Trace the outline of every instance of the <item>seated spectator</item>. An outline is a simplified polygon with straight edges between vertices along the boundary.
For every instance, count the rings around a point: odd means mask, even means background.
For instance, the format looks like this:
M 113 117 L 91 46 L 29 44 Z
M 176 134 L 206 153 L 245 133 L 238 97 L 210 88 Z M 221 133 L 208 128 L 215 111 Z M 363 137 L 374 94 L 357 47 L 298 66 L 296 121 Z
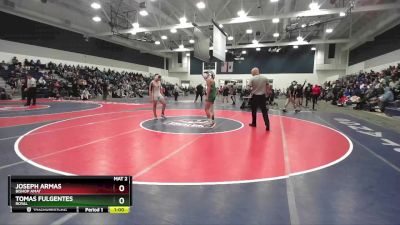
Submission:
M 87 89 L 86 87 L 82 92 L 81 95 L 81 100 L 89 100 L 90 98 L 90 94 L 88 90 Z
M 8 100 L 9 99 L 6 93 L 6 90 L 2 87 L 0 87 L 0 100 Z
M 38 85 L 39 87 L 43 87 L 46 86 L 46 82 L 44 78 L 42 77 L 44 76 L 41 76 L 38 81 Z
M 389 102 L 390 102 L 394 101 L 394 97 L 393 93 L 390 89 L 390 87 L 385 87 L 384 90 L 384 94 L 381 95 L 378 99 L 378 104 L 381 111 L 382 112 L 384 112 L 385 108 Z
M 23 65 L 26 66 L 30 66 L 30 64 L 28 60 L 26 59 L 25 58 Z
M 13 65 L 17 65 L 19 63 L 16 57 L 14 56 L 11 61 L 11 62 Z

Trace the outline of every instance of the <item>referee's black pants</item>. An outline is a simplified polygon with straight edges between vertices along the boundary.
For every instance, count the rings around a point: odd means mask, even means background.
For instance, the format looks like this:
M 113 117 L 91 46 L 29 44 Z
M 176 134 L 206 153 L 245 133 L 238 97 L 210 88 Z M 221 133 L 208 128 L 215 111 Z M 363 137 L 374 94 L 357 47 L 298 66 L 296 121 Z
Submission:
M 267 99 L 265 95 L 253 95 L 251 100 L 252 116 L 252 125 L 256 125 L 256 120 L 258 107 L 259 109 L 260 107 L 263 117 L 266 128 L 269 128 L 270 124 L 269 123 L 269 119 L 267 111 L 266 104 Z
M 33 103 L 32 104 L 35 105 L 36 105 L 36 87 L 30 87 L 29 89 L 28 87 L 27 94 L 27 102 L 26 104 L 27 106 L 31 105 L 31 102 L 33 99 Z

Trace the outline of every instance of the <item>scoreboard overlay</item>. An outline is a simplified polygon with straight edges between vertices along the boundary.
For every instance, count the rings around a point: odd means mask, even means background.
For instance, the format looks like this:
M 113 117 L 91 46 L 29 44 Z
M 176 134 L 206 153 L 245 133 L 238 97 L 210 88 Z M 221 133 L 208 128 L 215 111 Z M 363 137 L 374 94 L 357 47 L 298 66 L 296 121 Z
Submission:
M 8 176 L 8 202 L 11 212 L 16 213 L 109 213 L 129 213 L 132 202 L 132 176 Z

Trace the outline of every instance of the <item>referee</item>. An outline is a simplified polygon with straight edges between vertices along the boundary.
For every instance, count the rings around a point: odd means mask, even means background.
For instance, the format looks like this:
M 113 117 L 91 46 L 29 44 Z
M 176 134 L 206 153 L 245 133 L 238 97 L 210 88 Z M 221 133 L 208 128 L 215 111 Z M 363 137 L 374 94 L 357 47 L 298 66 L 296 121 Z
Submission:
M 31 104 L 31 100 L 33 100 L 32 104 L 33 106 L 36 105 L 36 79 L 31 76 L 29 73 L 27 76 L 27 86 L 26 90 L 27 96 L 27 104 L 26 102 L 25 106 L 30 106 Z
M 249 84 L 251 88 L 251 92 L 252 96 L 251 100 L 252 116 L 252 123 L 249 124 L 249 126 L 256 127 L 256 125 L 257 109 L 260 108 L 262 112 L 264 121 L 266 128 L 267 131 L 269 131 L 270 127 L 268 115 L 266 105 L 267 97 L 266 99 L 266 94 L 268 94 L 270 90 L 268 79 L 260 75 L 259 69 L 255 67 L 251 71 L 252 76 L 253 76 L 250 80 Z

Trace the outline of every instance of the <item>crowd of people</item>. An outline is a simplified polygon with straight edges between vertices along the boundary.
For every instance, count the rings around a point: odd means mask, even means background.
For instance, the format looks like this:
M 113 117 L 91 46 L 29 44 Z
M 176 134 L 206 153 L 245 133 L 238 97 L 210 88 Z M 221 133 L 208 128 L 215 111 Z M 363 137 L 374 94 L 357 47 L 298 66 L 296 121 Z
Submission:
M 327 81 L 321 86 L 304 82 L 303 84 L 293 81 L 290 86 L 286 89 L 286 101 L 283 110 L 285 113 L 287 110 L 287 106 L 291 103 L 296 113 L 299 112 L 302 107 L 308 107 L 308 102 L 312 102 L 312 109 L 315 110 L 315 105 L 318 100 L 324 100 L 334 105 L 345 107 L 346 106 L 351 106 L 357 110 L 365 110 L 383 112 L 388 104 L 397 100 L 400 100 L 400 63 L 396 66 L 392 66 L 379 72 L 372 71 L 368 72 L 361 72 L 356 75 L 351 75 L 345 76 L 335 81 Z
M 26 88 L 27 82 L 26 78 L 28 74 L 35 78 L 37 82 L 38 94 L 42 90 L 46 90 L 46 97 L 58 98 L 69 97 L 79 98 L 85 100 L 102 95 L 104 100 L 109 96 L 117 98 L 143 97 L 143 94 L 147 92 L 151 78 L 147 77 L 140 73 L 126 72 L 124 71 L 120 72 L 109 69 L 105 69 L 101 70 L 95 67 L 69 65 L 63 64 L 57 64 L 50 62 L 47 64 L 42 64 L 40 60 L 34 61 L 25 59 L 22 63 L 14 56 L 9 63 L 2 61 L 0 66 L 1 74 L 11 88 L 9 95 L 13 95 L 20 89 L 23 100 L 27 94 Z M 168 89 L 172 84 L 165 84 Z
M 384 111 L 386 106 L 390 103 L 400 99 L 400 63 L 396 66 L 392 66 L 379 72 L 372 71 L 368 72 L 361 72 L 356 75 L 346 76 L 334 82 L 325 82 L 323 86 L 323 90 L 321 98 L 327 101 L 331 101 L 332 104 L 340 106 L 354 105 L 354 109 L 360 110 L 379 111 Z

